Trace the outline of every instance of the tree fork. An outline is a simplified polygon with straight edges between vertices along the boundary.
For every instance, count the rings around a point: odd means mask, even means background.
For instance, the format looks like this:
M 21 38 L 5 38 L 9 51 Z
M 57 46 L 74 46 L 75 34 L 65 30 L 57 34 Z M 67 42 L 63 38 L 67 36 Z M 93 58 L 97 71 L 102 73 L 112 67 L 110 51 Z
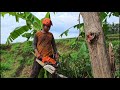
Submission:
M 110 68 L 110 64 L 109 57 L 107 53 L 105 42 L 104 34 L 103 32 L 101 23 L 99 17 L 99 13 L 97 12 L 81 12 L 81 14 L 83 18 L 85 30 L 86 41 L 88 46 L 90 57 L 92 68 L 94 78 L 111 78 L 112 76 L 111 70 Z

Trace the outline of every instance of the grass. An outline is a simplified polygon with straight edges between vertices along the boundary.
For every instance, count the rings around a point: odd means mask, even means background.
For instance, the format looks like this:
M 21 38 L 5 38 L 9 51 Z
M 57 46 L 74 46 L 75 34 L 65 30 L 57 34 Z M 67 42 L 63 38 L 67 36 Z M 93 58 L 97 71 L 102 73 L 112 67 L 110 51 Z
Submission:
M 28 50 L 26 51 L 25 52 L 26 48 L 30 45 L 26 45 L 29 44 L 25 42 L 23 43 L 16 43 L 12 44 L 9 50 L 7 50 L 6 45 L 1 45 L 2 49 L 3 50 L 0 50 L 2 56 L 1 59 L 1 72 L 2 76 L 0 76 L 4 78 L 9 77 L 16 77 L 15 74 L 16 71 L 24 61 L 24 58 L 26 60 L 25 65 L 26 66 L 32 65 L 32 60 L 33 62 L 32 58 L 29 57 L 30 51 L 31 53 L 31 49 L 30 48 L 28 52 Z M 32 55 L 33 54 L 30 55 L 31 57 Z
M 91 67 L 89 57 L 88 49 L 86 44 L 83 38 L 79 42 L 75 42 L 76 39 L 74 38 L 70 38 L 72 39 L 57 39 L 56 41 L 56 45 L 58 50 L 60 54 L 61 55 L 59 60 L 61 64 L 60 65 L 58 71 L 64 75 L 69 77 L 78 78 L 78 77 L 83 78 L 91 78 L 93 77 L 91 73 Z M 29 77 L 31 70 L 33 62 L 34 56 L 32 53 L 33 52 L 32 43 L 33 42 L 29 41 L 27 42 L 19 43 L 15 43 L 8 46 L 9 45 L 2 44 L 0 45 L 1 49 L 0 51 L 1 55 L 1 67 L 0 71 L 2 75 L 0 76 L 3 78 L 13 78 L 11 77 L 20 78 L 25 78 Z M 116 64 L 117 65 L 117 69 L 115 73 L 115 76 L 118 77 L 120 76 L 119 71 L 119 66 L 118 64 L 120 63 L 119 60 L 119 40 L 114 40 L 114 39 L 112 40 L 107 40 L 106 43 L 108 48 L 108 42 L 112 42 L 114 48 Z M 43 70 L 41 70 L 39 77 L 40 78 L 46 77 L 47 79 L 47 73 Z M 15 72 L 16 73 L 18 69 L 23 63 L 24 67 L 21 71 L 20 74 L 21 75 L 16 76 Z

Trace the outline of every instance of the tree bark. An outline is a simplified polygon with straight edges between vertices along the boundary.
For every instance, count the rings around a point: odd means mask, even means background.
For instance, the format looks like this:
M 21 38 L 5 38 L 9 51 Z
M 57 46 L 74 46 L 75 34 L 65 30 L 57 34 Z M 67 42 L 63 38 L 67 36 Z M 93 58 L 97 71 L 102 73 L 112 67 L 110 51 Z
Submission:
M 104 33 L 103 32 L 101 23 L 99 17 L 99 13 L 97 12 L 81 12 L 81 14 L 83 18 L 85 31 L 86 41 L 88 46 L 90 57 L 90 59 L 92 67 L 93 77 L 96 78 L 111 78 L 112 76 L 110 66 L 109 56 L 108 56 L 105 43 Z
M 108 49 L 109 53 L 110 63 L 112 75 L 114 76 L 115 68 L 115 61 L 114 57 L 113 46 L 111 42 L 109 44 L 109 51 Z

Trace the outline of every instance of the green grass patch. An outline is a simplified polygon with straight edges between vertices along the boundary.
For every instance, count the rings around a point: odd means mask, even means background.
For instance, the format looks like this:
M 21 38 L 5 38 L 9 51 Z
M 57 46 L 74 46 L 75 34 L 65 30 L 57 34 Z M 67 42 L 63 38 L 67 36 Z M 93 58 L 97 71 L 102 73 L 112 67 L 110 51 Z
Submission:
M 59 50 L 61 57 L 60 55 L 59 62 L 60 60 L 60 65 L 58 71 L 60 73 L 66 76 L 76 78 L 92 78 L 91 66 L 89 54 L 88 48 L 84 38 L 79 38 L 81 39 L 77 42 L 75 42 L 76 38 L 69 38 L 67 39 L 56 39 L 55 41 L 57 46 L 58 52 Z M 29 77 L 32 65 L 33 65 L 34 55 L 32 54 L 33 50 L 32 43 L 31 41 L 26 41 L 28 42 L 19 43 L 15 43 L 8 46 L 4 44 L 0 45 L 1 49 L 0 52 L 2 56 L 1 57 L 1 70 L 0 70 L 2 78 L 13 78 L 11 77 L 19 78 L 25 78 Z M 118 66 L 119 68 L 119 53 L 120 49 L 119 44 L 119 40 L 114 39 L 108 40 L 106 38 L 106 45 L 108 49 L 108 46 L 109 42 L 112 42 L 114 50 L 116 63 L 117 70 L 115 72 L 115 77 L 120 77 Z M 22 72 L 21 72 L 20 76 L 16 77 L 15 77 L 15 73 L 18 68 L 21 64 L 24 64 L 25 66 Z M 40 78 L 47 78 L 51 76 L 43 70 L 41 70 L 39 77 Z M 113 36 L 116 37 L 117 35 Z M 109 34 L 108 36 L 110 37 Z

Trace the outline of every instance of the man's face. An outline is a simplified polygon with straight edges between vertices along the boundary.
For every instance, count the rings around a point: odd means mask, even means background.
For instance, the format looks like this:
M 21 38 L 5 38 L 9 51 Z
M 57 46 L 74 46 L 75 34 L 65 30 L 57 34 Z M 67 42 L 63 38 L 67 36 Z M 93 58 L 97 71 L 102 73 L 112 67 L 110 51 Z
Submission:
M 48 32 L 50 30 L 50 26 L 48 26 L 44 25 L 43 27 L 45 32 Z

